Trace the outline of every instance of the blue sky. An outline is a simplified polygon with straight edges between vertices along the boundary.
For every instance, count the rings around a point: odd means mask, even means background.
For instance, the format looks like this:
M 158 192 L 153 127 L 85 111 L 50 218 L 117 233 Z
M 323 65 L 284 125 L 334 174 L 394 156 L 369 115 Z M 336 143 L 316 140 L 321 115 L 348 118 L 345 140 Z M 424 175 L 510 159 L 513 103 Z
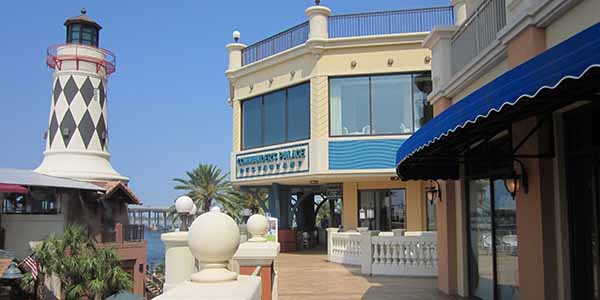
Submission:
M 180 194 L 173 189 L 173 178 L 182 176 L 200 162 L 217 164 L 228 172 L 231 147 L 231 111 L 226 102 L 228 89 L 224 71 L 227 65 L 226 43 L 230 42 L 232 30 L 240 30 L 243 42 L 249 44 L 307 20 L 304 11 L 313 1 L 286 0 L 282 1 L 156 1 L 152 0 L 136 1 L 24 1 L 7 1 L 0 10 L 0 117 L 0 167 L 32 169 L 38 166 L 42 159 L 44 147 L 43 134 L 48 124 L 51 93 L 51 71 L 44 63 L 46 47 L 65 41 L 64 19 L 77 15 L 82 7 L 87 7 L 88 15 L 104 26 L 100 38 L 101 47 L 114 51 L 117 57 L 117 72 L 110 77 L 108 87 L 110 151 L 113 165 L 120 173 L 131 178 L 131 186 L 146 205 L 167 206 Z M 333 14 L 448 5 L 450 0 L 323 0 L 322 4 L 332 8 Z

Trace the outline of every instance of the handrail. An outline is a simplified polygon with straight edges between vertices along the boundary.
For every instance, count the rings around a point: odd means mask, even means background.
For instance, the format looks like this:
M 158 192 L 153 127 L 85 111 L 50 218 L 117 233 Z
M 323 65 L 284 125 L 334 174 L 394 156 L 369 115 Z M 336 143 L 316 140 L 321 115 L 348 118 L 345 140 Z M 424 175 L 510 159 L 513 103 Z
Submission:
M 60 70 L 64 61 L 76 61 L 77 63 L 80 61 L 96 64 L 97 72 L 100 68 L 104 68 L 106 75 L 110 75 L 116 71 L 116 57 L 113 52 L 106 49 L 86 45 L 71 43 L 65 44 L 55 44 L 47 48 L 46 64 L 53 69 L 57 68 Z M 75 53 L 69 54 L 59 54 L 59 49 L 68 47 L 75 48 Z M 86 55 L 86 52 L 96 52 L 101 58 L 96 56 Z M 80 51 L 80 49 L 84 49 L 85 51 Z
M 395 34 L 413 32 L 424 32 L 431 31 L 434 26 L 441 25 L 450 25 L 454 24 L 453 6 L 444 6 L 442 7 L 434 7 L 411 9 L 347 14 L 331 16 L 329 19 L 328 29 L 330 38 L 334 38 L 388 34 Z
M 496 39 L 496 35 L 506 24 L 505 0 L 486 0 L 479 5 L 474 13 L 469 16 L 452 35 L 450 41 L 451 42 L 452 62 L 451 70 L 452 74 L 456 73 L 477 56 Z
M 424 32 L 431 31 L 434 26 L 441 25 L 450 25 L 454 24 L 453 6 L 444 6 L 442 7 L 434 7 L 400 10 L 345 14 L 329 16 L 328 23 L 329 38 L 334 38 L 388 34 L 395 34 L 413 32 Z M 303 44 L 307 42 L 310 29 L 308 20 L 269 37 L 254 43 L 242 50 L 242 65 L 246 65 Z

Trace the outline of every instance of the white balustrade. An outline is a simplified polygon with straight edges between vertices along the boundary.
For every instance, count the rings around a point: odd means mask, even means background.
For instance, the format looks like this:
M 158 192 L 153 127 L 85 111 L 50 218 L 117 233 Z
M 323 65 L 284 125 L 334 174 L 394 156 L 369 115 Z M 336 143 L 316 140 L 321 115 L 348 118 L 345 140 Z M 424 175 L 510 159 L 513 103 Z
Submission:
M 354 265 L 361 265 L 361 247 L 360 243 L 361 237 L 360 233 L 356 232 L 341 232 L 341 233 L 329 231 L 331 242 L 331 249 L 328 249 L 328 260 L 335 263 Z
M 334 229 L 328 229 L 328 261 L 336 263 L 361 266 L 361 273 L 369 275 L 385 275 L 431 277 L 437 276 L 437 236 L 435 232 L 407 232 L 403 235 L 397 235 L 379 234 L 373 231 L 357 232 L 338 232 Z
M 371 238 L 373 250 L 371 274 L 376 275 L 422 276 L 437 276 L 437 237 L 434 235 L 426 235 L 422 236 L 375 236 Z

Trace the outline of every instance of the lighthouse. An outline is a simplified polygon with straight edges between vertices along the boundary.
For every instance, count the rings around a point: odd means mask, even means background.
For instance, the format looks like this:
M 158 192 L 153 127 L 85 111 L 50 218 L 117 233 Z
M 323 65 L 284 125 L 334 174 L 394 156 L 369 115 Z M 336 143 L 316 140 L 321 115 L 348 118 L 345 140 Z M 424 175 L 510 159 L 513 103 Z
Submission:
M 43 161 L 36 171 L 45 174 L 93 182 L 108 181 L 118 181 L 126 183 L 129 179 L 121 175 L 111 166 L 110 160 L 108 130 L 108 100 L 107 95 L 108 77 L 116 71 L 115 57 L 113 53 L 100 47 L 100 25 L 89 17 L 83 8 L 80 15 L 66 20 L 64 24 L 66 28 L 66 42 L 48 47 L 46 63 L 53 71 L 52 92 L 48 128 L 45 135 L 46 144 Z

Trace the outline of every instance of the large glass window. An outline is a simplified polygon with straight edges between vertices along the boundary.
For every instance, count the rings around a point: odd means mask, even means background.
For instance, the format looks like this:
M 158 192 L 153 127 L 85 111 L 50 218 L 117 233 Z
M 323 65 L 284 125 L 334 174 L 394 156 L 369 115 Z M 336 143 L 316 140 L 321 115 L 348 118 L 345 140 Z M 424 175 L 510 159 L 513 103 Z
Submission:
M 423 115 L 423 105 L 426 95 L 415 83 L 415 79 L 424 73 L 414 74 L 386 75 L 374 76 L 334 78 L 330 79 L 330 135 L 335 136 L 362 135 L 409 134 L 420 128 L 420 120 Z
M 302 140 L 310 138 L 310 83 L 305 83 L 290 88 L 284 89 L 250 99 L 242 101 L 242 148 L 247 149 Z
M 282 143 L 307 139 L 310 137 L 310 86 L 308 82 L 300 85 L 256 97 L 242 102 L 242 148 L 246 149 Z
M 287 136 L 288 140 L 300 140 L 309 138 L 310 122 L 310 107 L 309 103 L 310 99 L 310 91 L 308 83 L 303 85 L 292 87 L 287 90 Z
M 505 300 L 514 300 L 519 299 L 518 269 L 518 252 L 516 218 L 516 203 L 506 190 L 503 180 L 480 179 L 469 181 L 469 254 L 470 288 L 472 295 L 480 299 L 491 300 L 498 299 Z
M 242 121 L 243 144 L 245 148 L 251 148 L 260 146 L 263 142 L 262 141 L 262 121 L 263 117 L 262 110 L 262 97 L 257 97 L 252 99 L 244 101 L 242 107 L 243 123 Z
M 406 229 L 406 191 L 403 189 L 395 189 L 393 190 L 363 190 L 359 192 L 359 221 L 360 227 L 367 227 L 371 230 L 376 230 L 389 231 L 393 229 Z

